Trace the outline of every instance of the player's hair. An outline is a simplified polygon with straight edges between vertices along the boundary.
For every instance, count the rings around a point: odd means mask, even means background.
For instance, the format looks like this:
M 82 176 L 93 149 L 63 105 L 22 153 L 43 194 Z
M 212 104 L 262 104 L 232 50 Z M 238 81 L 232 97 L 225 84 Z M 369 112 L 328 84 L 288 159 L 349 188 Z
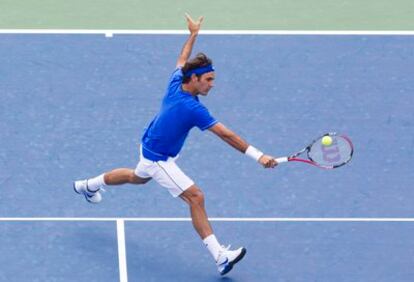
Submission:
M 185 74 L 189 71 L 198 68 L 213 64 L 212 63 L 212 60 L 209 58 L 203 53 L 198 53 L 195 57 L 187 61 L 183 67 L 182 66 L 182 71 L 184 75 L 183 78 L 182 82 L 184 83 L 188 83 L 191 79 L 191 77 L 185 77 Z M 197 77 L 200 77 L 202 75 L 197 75 Z

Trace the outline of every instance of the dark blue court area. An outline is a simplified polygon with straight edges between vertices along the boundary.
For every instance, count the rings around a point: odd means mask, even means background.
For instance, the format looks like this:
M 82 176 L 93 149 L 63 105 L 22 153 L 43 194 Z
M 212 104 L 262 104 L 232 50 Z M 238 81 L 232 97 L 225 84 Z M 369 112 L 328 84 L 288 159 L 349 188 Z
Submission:
M 414 149 L 414 36 L 318 36 L 314 35 L 244 36 L 200 35 L 193 54 L 203 51 L 212 58 L 216 69 L 216 85 L 209 95 L 201 99 L 215 117 L 255 146 L 269 154 L 281 156 L 295 152 L 321 134 L 331 131 L 347 134 L 353 141 L 355 148 L 354 159 L 344 167 L 330 172 L 298 163 L 282 164 L 273 170 L 266 170 L 230 147 L 209 132 L 192 131 L 177 163 L 204 190 L 209 217 L 229 217 L 414 218 L 413 165 Z M 0 35 L 0 218 L 0 281 L 119 281 L 116 223 L 111 221 L 20 222 L 3 220 L 12 217 L 134 218 L 161 217 L 190 217 L 184 201 L 172 198 L 166 190 L 153 182 L 140 186 L 109 187 L 99 205 L 90 205 L 72 190 L 72 181 L 93 176 L 118 167 L 136 167 L 141 134 L 158 110 L 166 85 L 186 36 L 180 35 L 123 35 L 106 38 L 102 35 L 4 35 Z M 125 222 L 128 281 L 362 281 L 414 281 L 412 266 L 414 259 L 413 222 L 212 222 L 220 242 L 246 246 L 248 251 L 244 260 L 225 278 L 219 277 L 211 258 L 189 222 Z

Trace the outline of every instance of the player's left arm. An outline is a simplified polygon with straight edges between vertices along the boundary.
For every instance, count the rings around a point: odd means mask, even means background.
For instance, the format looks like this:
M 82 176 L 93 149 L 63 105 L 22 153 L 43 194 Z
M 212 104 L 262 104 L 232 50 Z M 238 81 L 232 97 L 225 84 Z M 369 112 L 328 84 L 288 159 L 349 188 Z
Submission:
M 238 135 L 231 130 L 226 127 L 221 123 L 217 123 L 208 129 L 215 134 L 231 146 L 241 152 L 251 157 L 257 161 L 266 168 L 274 168 L 277 164 L 273 157 L 265 154 L 250 145 L 245 141 Z
M 193 46 L 195 42 L 203 20 L 203 17 L 201 17 L 196 21 L 195 21 L 187 14 L 185 14 L 189 32 L 190 30 L 190 35 L 185 43 L 179 56 L 177 60 L 176 66 L 178 67 L 182 67 L 186 63 L 190 56 L 192 51 Z

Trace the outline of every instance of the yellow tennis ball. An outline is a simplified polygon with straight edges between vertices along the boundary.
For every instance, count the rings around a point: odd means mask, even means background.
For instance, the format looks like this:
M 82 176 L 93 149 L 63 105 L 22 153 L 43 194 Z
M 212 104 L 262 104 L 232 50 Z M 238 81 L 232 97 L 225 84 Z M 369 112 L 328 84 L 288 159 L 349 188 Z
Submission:
M 321 143 L 325 146 L 329 146 L 331 145 L 333 141 L 331 137 L 329 136 L 324 136 L 321 141 Z

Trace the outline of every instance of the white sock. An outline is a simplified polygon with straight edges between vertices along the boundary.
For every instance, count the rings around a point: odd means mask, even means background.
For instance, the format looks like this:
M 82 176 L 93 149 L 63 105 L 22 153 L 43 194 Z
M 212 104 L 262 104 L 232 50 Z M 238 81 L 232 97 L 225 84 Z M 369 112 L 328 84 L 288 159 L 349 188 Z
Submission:
M 205 245 L 212 255 L 215 261 L 217 261 L 219 253 L 219 252 L 222 248 L 214 234 L 212 234 L 203 239 L 203 241 Z
M 106 185 L 104 181 L 104 174 L 102 174 L 94 178 L 88 179 L 88 190 L 92 191 L 90 192 L 95 192 L 99 190 L 102 187 Z

